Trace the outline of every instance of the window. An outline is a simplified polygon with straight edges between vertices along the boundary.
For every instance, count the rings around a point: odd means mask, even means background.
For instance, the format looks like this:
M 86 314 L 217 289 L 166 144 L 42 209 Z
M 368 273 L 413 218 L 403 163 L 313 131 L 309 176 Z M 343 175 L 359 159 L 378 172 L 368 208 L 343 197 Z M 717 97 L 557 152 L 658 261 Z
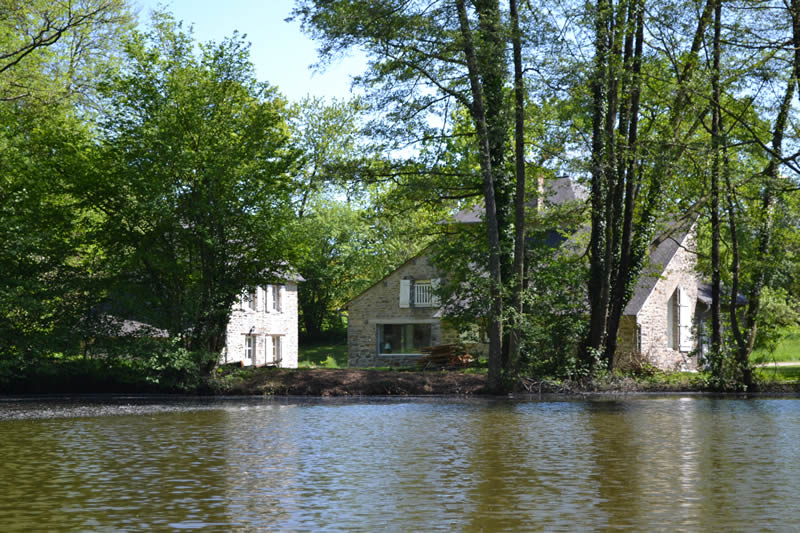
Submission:
M 279 363 L 281 360 L 281 354 L 282 350 L 281 341 L 281 337 L 276 335 L 272 337 L 272 363 Z
M 245 358 L 250 361 L 254 360 L 256 349 L 256 336 L 250 335 L 245 335 Z
M 432 328 L 431 324 L 380 324 L 377 326 L 378 330 L 378 350 L 379 354 L 419 354 L 423 348 L 431 345 L 431 334 Z
M 251 310 L 257 310 L 257 288 L 252 288 L 254 289 L 248 290 L 244 293 L 243 298 L 244 307 Z
M 439 298 L 435 293 L 439 284 L 439 279 L 421 280 L 405 280 L 400 280 L 400 294 L 399 305 L 401 308 L 414 307 L 424 308 L 425 307 L 439 307 Z
M 683 352 L 688 352 L 692 350 L 693 346 L 691 331 L 691 313 L 688 294 L 686 290 L 678 287 L 668 301 L 667 308 L 667 345 L 671 349 Z
M 281 312 L 281 294 L 280 285 L 270 285 L 269 289 L 271 293 L 272 309 L 275 312 Z

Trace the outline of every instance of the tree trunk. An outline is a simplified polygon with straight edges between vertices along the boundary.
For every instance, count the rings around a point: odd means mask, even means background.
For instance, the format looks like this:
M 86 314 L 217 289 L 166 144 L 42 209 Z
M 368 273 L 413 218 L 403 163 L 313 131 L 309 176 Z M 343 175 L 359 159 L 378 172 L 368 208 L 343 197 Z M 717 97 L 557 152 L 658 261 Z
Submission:
M 605 358 L 610 369 L 614 369 L 617 344 L 617 336 L 624 308 L 631 296 L 633 285 L 632 280 L 633 223 L 638 166 L 638 126 L 641 84 L 641 70 L 643 46 L 644 6 L 642 0 L 632 0 L 630 7 L 629 20 L 634 21 L 635 30 L 626 37 L 625 55 L 626 81 L 622 89 L 629 95 L 621 113 L 620 123 L 627 128 L 627 146 L 621 152 L 618 163 L 618 180 L 616 209 L 622 211 L 622 221 L 621 236 L 617 237 L 618 241 L 619 257 L 612 280 L 613 286 L 610 311 L 607 326 L 608 334 L 606 346 Z
M 595 15 L 595 48 L 594 71 L 592 83 L 592 117 L 591 178 L 591 232 L 589 250 L 590 264 L 588 290 L 590 309 L 589 335 L 583 351 L 584 362 L 592 369 L 595 353 L 603 348 L 606 337 L 606 323 L 608 304 L 608 293 L 605 289 L 607 266 L 605 259 L 605 248 L 606 222 L 605 209 L 607 192 L 605 181 L 605 155 L 607 138 L 605 130 L 608 77 L 609 36 L 608 21 L 611 16 L 611 6 L 608 0 L 598 0 Z
M 714 13 L 713 59 L 711 83 L 712 87 L 712 123 L 711 127 L 712 153 L 713 160 L 711 172 L 711 223 L 712 237 L 711 248 L 712 286 L 712 302 L 711 306 L 712 320 L 712 350 L 717 357 L 721 357 L 722 341 L 721 316 L 721 296 L 720 251 L 719 182 L 721 155 L 721 117 L 720 102 L 721 98 L 720 77 L 721 0 L 715 0 Z
M 474 43 L 464 0 L 457 0 L 456 4 L 462 37 L 464 54 L 466 58 L 472 98 L 471 114 L 476 127 L 479 145 L 479 154 L 485 202 L 485 217 L 489 255 L 489 272 L 491 283 L 491 305 L 488 317 L 489 350 L 488 367 L 488 388 L 494 392 L 499 392 L 503 389 L 502 374 L 502 314 L 503 310 L 500 241 L 496 208 L 490 137 L 485 108 L 481 80 Z
M 795 79 L 789 79 L 783 99 L 776 118 L 772 138 L 772 153 L 768 164 L 763 173 L 765 181 L 762 191 L 761 202 L 761 220 L 759 226 L 757 239 L 758 245 L 753 285 L 748 296 L 748 304 L 744 318 L 744 324 L 747 334 L 743 334 L 738 318 L 736 307 L 740 266 L 739 262 L 738 241 L 733 207 L 729 208 L 729 215 L 734 253 L 734 260 L 731 268 L 734 280 L 729 310 L 734 337 L 737 346 L 736 361 L 742 380 L 742 385 L 749 389 L 753 384 L 753 374 L 749 362 L 749 358 L 754 346 L 759 324 L 758 317 L 760 310 L 761 294 L 767 278 L 768 264 L 767 260 L 772 242 L 775 194 L 779 178 L 779 169 L 782 157 L 782 143 L 795 90 Z M 728 184 L 729 196 L 733 197 L 732 187 Z
M 515 228 L 512 307 L 515 313 L 514 320 L 509 339 L 509 361 L 506 369 L 507 373 L 517 373 L 519 369 L 519 363 L 523 307 L 523 299 L 525 266 L 525 188 L 526 184 L 524 142 L 524 85 L 521 52 L 521 35 L 517 0 L 509 0 L 512 29 L 512 40 L 514 71 L 515 129 L 515 165 L 516 191 L 514 203 L 514 224 Z

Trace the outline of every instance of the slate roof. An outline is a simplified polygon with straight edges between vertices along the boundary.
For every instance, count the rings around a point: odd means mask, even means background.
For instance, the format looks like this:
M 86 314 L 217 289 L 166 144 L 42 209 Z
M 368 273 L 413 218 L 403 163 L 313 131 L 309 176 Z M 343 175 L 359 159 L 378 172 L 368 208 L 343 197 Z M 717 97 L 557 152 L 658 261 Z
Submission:
M 685 246 L 685 242 L 695 223 L 684 221 L 673 221 L 666 224 L 663 230 L 657 234 L 650 246 L 649 263 L 644 269 L 638 281 L 633 295 L 624 310 L 623 315 L 637 315 L 647 299 L 669 263 L 681 247 Z
M 712 285 L 708 283 L 700 283 L 698 286 L 698 292 L 697 296 L 698 300 L 710 307 L 712 303 Z M 736 306 L 742 306 L 748 304 L 748 299 L 742 294 L 737 294 Z M 724 287 L 722 289 L 723 306 L 728 304 L 730 297 L 730 291 L 726 291 Z
M 582 185 L 574 181 L 567 177 L 562 177 L 544 181 L 544 194 L 542 195 L 546 204 L 555 205 L 562 205 L 572 202 L 584 202 L 588 197 L 588 190 Z M 477 223 L 481 222 L 485 211 L 483 204 L 479 203 L 472 207 L 461 210 L 453 216 L 452 222 L 467 224 Z M 532 203 L 527 207 L 533 207 Z

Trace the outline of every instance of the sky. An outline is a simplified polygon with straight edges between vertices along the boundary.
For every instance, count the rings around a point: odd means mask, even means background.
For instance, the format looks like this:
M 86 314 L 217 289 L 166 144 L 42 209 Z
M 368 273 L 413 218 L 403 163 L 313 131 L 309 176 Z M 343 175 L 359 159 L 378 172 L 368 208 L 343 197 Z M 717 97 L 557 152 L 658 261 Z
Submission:
M 148 21 L 151 9 L 161 6 L 173 14 L 177 20 L 194 25 L 194 37 L 198 42 L 219 41 L 232 35 L 235 30 L 246 35 L 246 39 L 251 42 L 251 59 L 255 66 L 258 79 L 274 85 L 291 101 L 297 101 L 308 95 L 330 98 L 348 98 L 350 94 L 350 77 L 363 71 L 366 64 L 365 57 L 357 54 L 341 59 L 326 67 L 323 72 L 316 72 L 308 67 L 318 62 L 317 44 L 302 33 L 298 22 L 285 22 L 295 4 L 293 0 L 134 0 L 134 6 L 139 9 L 139 20 L 142 25 Z

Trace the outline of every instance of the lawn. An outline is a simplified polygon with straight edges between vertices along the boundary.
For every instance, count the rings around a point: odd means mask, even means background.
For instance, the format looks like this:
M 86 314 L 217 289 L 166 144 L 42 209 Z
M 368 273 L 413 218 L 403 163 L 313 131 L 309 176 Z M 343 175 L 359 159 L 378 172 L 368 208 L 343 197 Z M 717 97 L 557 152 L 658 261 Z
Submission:
M 792 328 L 784 339 L 778 345 L 773 353 L 764 352 L 760 350 L 754 351 L 751 358 L 753 362 L 758 363 L 783 362 L 797 361 L 800 366 L 800 328 Z
M 348 366 L 347 349 L 346 343 L 304 343 L 299 346 L 298 361 L 299 368 L 314 368 L 318 367 L 329 368 L 345 368 Z
M 760 367 L 755 370 L 756 375 L 760 380 L 768 382 L 772 381 L 781 382 L 791 382 L 796 383 L 800 382 L 800 364 L 797 366 L 792 366 L 776 367 L 774 366 Z

